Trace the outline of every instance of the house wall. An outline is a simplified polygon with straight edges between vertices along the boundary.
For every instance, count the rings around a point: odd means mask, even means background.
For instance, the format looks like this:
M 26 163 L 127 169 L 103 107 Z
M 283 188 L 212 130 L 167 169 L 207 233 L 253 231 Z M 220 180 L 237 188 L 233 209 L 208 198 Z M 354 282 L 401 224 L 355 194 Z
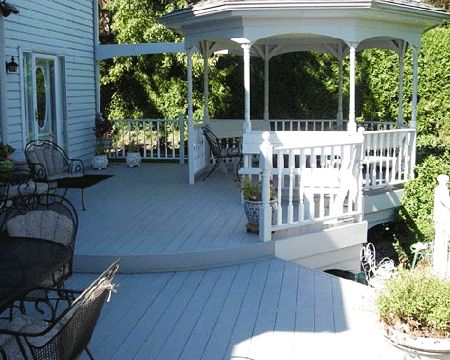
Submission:
M 12 14 L 4 20 L 5 60 L 9 61 L 13 55 L 19 65 L 19 72 L 6 74 L 6 93 L 7 133 L 5 139 L 17 149 L 23 149 L 29 139 L 25 134 L 26 119 L 23 110 L 23 90 L 21 84 L 23 65 L 21 51 L 29 51 L 60 56 L 64 56 L 65 62 L 66 139 L 65 144 L 70 157 L 88 159 L 93 154 L 94 138 L 92 129 L 96 108 L 95 94 L 96 90 L 95 79 L 93 20 L 93 0 L 29 0 L 25 1 L 11 0 L 9 2 L 21 12 L 16 15 Z

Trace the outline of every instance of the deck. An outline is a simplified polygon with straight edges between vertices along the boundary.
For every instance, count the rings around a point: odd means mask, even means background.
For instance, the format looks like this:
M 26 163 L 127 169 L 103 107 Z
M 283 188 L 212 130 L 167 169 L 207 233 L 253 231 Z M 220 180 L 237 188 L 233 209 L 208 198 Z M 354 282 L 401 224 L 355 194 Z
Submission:
M 121 257 L 122 263 L 121 272 L 140 273 L 160 271 L 186 271 L 241 264 L 248 262 L 273 258 L 281 245 L 278 241 L 261 242 L 257 234 L 248 233 L 246 229 L 247 221 L 240 198 L 239 183 L 234 181 L 234 174 L 230 171 L 225 175 L 219 168 L 205 181 L 198 180 L 195 185 L 188 185 L 188 166 L 175 163 L 144 163 L 138 168 L 129 168 L 123 163 L 113 163 L 105 170 L 89 170 L 90 173 L 114 175 L 84 190 L 84 196 L 86 211 L 82 211 L 81 202 L 81 190 L 69 188 L 67 196 L 76 207 L 79 217 L 79 228 L 75 251 L 75 270 L 81 272 L 100 272 L 117 257 Z M 376 214 L 381 214 L 380 199 L 373 207 L 366 198 L 365 204 Z M 388 207 L 392 212 L 392 206 L 388 203 Z
M 403 358 L 382 337 L 380 327 L 371 306 L 371 289 L 363 285 L 277 259 L 271 259 L 246 264 L 200 271 L 175 272 L 129 275 L 118 274 L 114 282 L 120 284 L 117 294 L 113 294 L 110 303 L 106 303 L 92 339 L 90 347 L 97 359 L 124 360 L 144 360 L 153 359 L 164 360 L 185 359 L 192 360 L 251 359 L 255 360 L 322 359 L 389 359 L 399 359 Z M 76 273 L 69 281 L 71 286 L 84 288 L 97 275 Z
M 233 180 L 233 174 L 217 171 L 208 179 L 192 185 L 187 185 L 187 166 L 175 164 L 144 164 L 139 168 L 127 168 L 122 162 L 99 172 L 115 175 L 85 190 L 86 211 L 81 211 L 80 191 L 70 189 L 68 195 L 77 208 L 80 218 L 80 226 L 75 252 L 75 269 L 84 272 L 99 272 L 117 257 L 122 257 L 121 273 L 116 276 L 118 291 L 105 306 L 89 347 L 97 358 L 114 360 L 235 359 L 355 359 L 386 359 L 401 358 L 382 336 L 371 304 L 372 290 L 361 284 L 309 269 L 297 264 L 275 258 L 273 252 L 273 242 L 261 243 L 256 235 L 245 232 L 246 219 L 240 201 L 238 186 Z M 69 280 L 68 287 L 85 288 L 98 275 L 78 272 Z
M 187 179 L 187 165 L 164 163 L 146 163 L 137 168 L 127 168 L 124 163 L 113 163 L 105 170 L 91 172 L 101 174 L 113 174 L 114 176 L 86 189 L 84 193 L 86 211 L 81 211 L 81 190 L 69 189 L 67 195 L 77 209 L 79 216 L 79 229 L 75 252 L 75 268 L 80 271 L 99 271 L 117 257 L 122 257 L 122 271 L 135 272 L 183 270 L 206 268 L 236 264 L 273 257 L 273 244 L 260 242 L 256 234 L 247 233 L 245 225 L 247 221 L 240 200 L 239 184 L 234 181 L 231 173 L 223 174 L 219 169 L 205 181 L 200 181 L 194 185 L 189 185 Z

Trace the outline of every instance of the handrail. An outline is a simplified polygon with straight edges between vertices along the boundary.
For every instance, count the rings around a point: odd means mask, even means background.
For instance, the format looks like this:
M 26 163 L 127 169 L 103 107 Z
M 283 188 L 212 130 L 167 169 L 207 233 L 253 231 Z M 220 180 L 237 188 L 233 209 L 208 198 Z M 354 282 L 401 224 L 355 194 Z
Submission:
M 184 132 L 185 126 L 185 122 L 182 116 L 177 119 L 129 119 L 113 120 L 115 128 L 118 132 L 112 148 L 108 156 L 113 159 L 125 159 L 127 150 L 132 141 L 136 143 L 143 159 L 168 160 L 179 160 L 180 163 L 184 163 L 185 159 Z
M 361 166 L 362 148 L 363 140 L 361 135 L 358 139 L 352 138 L 347 141 L 340 141 L 321 146 L 282 146 L 274 148 L 269 141 L 270 133 L 266 131 L 263 135 L 263 141 L 260 147 L 260 175 L 262 179 L 263 190 L 262 197 L 262 208 L 260 220 L 260 238 L 264 241 L 270 241 L 272 232 L 326 221 L 353 218 L 357 221 L 362 221 L 362 187 Z M 278 191 L 277 202 L 277 213 L 275 223 L 272 224 L 272 209 L 269 204 L 270 196 L 270 183 L 272 179 Z M 246 168 L 241 173 L 246 174 Z
M 392 185 L 401 184 L 414 177 L 413 169 L 415 165 L 416 129 L 397 129 L 395 130 L 365 131 L 364 135 L 363 163 L 364 188 L 369 189 Z

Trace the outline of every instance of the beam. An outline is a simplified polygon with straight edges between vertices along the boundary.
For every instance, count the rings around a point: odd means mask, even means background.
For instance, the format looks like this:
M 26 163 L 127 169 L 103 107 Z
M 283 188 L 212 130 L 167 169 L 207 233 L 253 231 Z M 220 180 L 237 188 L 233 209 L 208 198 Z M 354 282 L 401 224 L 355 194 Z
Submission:
M 137 44 L 108 44 L 95 46 L 95 59 L 98 61 L 116 57 L 131 56 L 150 54 L 169 53 L 185 52 L 186 51 L 184 43 L 141 43 Z

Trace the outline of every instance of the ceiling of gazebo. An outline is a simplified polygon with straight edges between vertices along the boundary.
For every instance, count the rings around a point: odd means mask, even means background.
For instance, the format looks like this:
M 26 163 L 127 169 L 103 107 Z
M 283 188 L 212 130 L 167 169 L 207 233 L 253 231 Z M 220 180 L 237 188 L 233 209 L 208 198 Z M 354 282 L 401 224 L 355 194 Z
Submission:
M 341 46 L 345 55 L 348 43 L 356 44 L 358 50 L 375 47 L 396 50 L 401 39 L 413 45 L 420 46 L 420 39 L 423 32 L 441 23 L 443 19 L 448 18 L 448 14 L 430 5 L 410 0 L 357 0 L 351 1 L 317 0 L 206 0 L 182 9 L 176 10 L 162 17 L 159 22 L 184 36 L 186 49 L 207 41 L 210 52 L 224 50 L 233 53 L 242 53 L 240 43 L 252 43 L 252 55 L 263 56 L 267 44 L 270 57 L 291 51 L 312 51 L 329 52 L 335 55 Z

